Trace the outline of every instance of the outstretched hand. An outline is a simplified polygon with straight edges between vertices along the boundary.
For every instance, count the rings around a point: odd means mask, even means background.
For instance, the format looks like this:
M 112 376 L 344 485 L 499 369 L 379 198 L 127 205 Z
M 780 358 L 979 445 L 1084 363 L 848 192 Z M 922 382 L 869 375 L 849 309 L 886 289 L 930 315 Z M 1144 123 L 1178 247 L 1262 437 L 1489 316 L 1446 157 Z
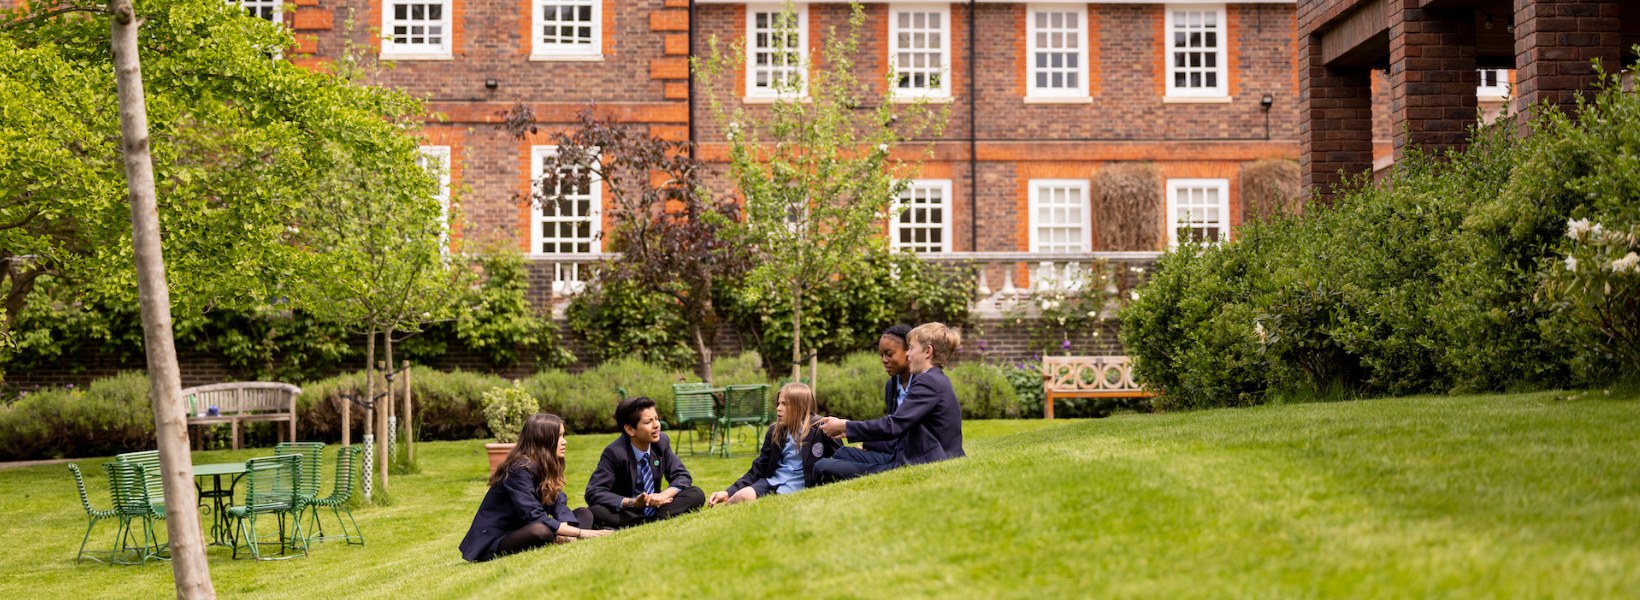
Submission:
M 819 423 L 822 432 L 833 438 L 841 438 L 845 435 L 847 420 L 839 419 L 832 417 L 823 417 Z

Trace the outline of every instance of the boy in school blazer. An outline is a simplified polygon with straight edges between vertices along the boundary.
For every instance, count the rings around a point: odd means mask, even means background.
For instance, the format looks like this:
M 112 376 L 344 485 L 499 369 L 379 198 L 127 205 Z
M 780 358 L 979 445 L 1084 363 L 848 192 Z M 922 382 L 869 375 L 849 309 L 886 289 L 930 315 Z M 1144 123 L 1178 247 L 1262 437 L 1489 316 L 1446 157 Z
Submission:
M 705 494 L 692 484 L 691 476 L 671 447 L 669 438 L 660 431 L 660 422 L 652 399 L 640 396 L 623 401 L 617 406 L 616 419 L 624 432 L 604 449 L 585 489 L 585 499 L 599 527 L 621 528 L 655 520 L 674 517 L 699 508 L 705 501 Z
M 961 409 L 949 380 L 944 374 L 941 366 L 960 344 L 960 334 L 942 324 L 930 323 L 914 328 L 909 337 L 911 347 L 907 354 L 914 372 L 905 400 L 886 417 L 869 421 L 850 421 L 828 417 L 822 421 L 821 428 L 829 436 L 846 436 L 851 441 L 893 443 L 892 453 L 846 448 L 841 449 L 832 457 L 816 464 L 816 477 L 823 483 L 881 472 L 902 466 L 922 464 L 966 456 L 962 446 Z

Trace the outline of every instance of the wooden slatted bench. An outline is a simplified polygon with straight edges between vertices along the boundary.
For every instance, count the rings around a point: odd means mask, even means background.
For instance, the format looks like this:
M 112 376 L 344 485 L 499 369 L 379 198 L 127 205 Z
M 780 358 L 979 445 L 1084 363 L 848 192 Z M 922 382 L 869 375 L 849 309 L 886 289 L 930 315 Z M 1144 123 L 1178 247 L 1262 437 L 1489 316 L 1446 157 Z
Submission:
M 1142 398 L 1155 397 L 1155 393 L 1144 389 L 1134 381 L 1132 374 L 1132 363 L 1127 356 L 1049 356 L 1043 358 L 1042 371 L 1045 392 L 1044 415 L 1046 419 L 1054 419 L 1054 403 L 1057 398 Z
M 182 389 L 182 396 L 189 405 L 188 426 L 228 423 L 232 425 L 232 449 L 241 449 L 241 424 L 247 422 L 288 422 L 288 441 L 296 441 L 296 400 L 301 391 L 298 386 L 277 382 L 227 382 Z M 218 407 L 218 415 L 209 415 L 207 409 L 212 406 Z

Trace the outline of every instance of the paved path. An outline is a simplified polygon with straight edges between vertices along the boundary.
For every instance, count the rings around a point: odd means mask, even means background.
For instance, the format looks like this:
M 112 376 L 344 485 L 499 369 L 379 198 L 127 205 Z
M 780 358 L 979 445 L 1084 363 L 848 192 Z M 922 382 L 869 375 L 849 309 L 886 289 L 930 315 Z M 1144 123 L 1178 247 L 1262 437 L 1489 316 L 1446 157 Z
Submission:
M 60 464 L 65 464 L 85 459 L 77 459 L 70 458 L 66 459 L 56 459 L 8 462 L 0 462 L 0 471 L 19 468 Z

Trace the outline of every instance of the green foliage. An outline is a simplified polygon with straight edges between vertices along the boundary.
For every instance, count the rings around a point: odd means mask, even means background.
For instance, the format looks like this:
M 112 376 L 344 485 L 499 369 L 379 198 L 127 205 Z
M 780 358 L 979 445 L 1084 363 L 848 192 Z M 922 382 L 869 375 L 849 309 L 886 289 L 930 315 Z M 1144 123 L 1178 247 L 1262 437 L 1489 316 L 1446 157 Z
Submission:
M 208 0 L 151 0 L 138 4 L 148 119 L 171 298 L 186 313 L 212 307 L 255 305 L 285 293 L 301 249 L 298 216 L 307 214 L 326 177 L 346 164 L 372 174 L 368 182 L 399 201 L 428 196 L 434 181 L 416 165 L 417 140 L 391 116 L 420 110 L 414 100 L 400 92 L 361 86 L 268 57 L 271 50 L 294 44 L 289 29 L 251 16 L 234 5 Z M 118 123 L 107 19 L 72 13 L 52 15 L 57 3 L 30 3 L 0 16 L 0 126 L 0 221 L 26 223 L 0 232 L 0 246 L 10 255 L 29 256 L 28 269 L 62 275 L 97 293 L 129 302 L 136 290 L 124 171 L 117 151 Z
M 961 328 L 974 324 L 967 305 L 974 285 L 972 272 L 947 268 L 917 259 L 914 255 L 883 252 L 868 256 L 843 270 L 840 276 L 810 290 L 804 295 L 802 323 L 806 347 L 826 361 L 836 361 L 851 353 L 874 347 L 884 327 L 894 323 L 914 324 L 937 321 Z M 731 293 L 730 319 L 764 357 L 782 357 L 769 363 L 771 373 L 786 374 L 790 368 L 792 306 L 785 297 Z
M 533 352 L 542 366 L 562 366 L 575 362 L 575 357 L 560 345 L 555 325 L 548 316 L 537 312 L 531 307 L 527 294 L 529 288 L 528 275 L 523 257 L 516 252 L 498 251 L 473 255 L 467 259 L 469 268 L 478 274 L 477 280 L 455 298 L 455 320 L 431 325 L 417 343 L 424 345 L 411 355 L 425 357 L 440 354 L 447 344 L 459 344 L 484 356 L 495 366 L 509 366 L 517 363 L 521 354 Z
M 1002 368 L 994 365 L 978 362 L 955 364 L 943 370 L 951 382 L 962 409 L 963 419 L 990 419 L 1019 418 L 1023 416 L 1015 388 Z
M 1536 110 L 1529 139 L 1518 139 L 1509 120 L 1475 130 L 1468 149 L 1435 157 L 1410 150 L 1384 182 L 1354 181 L 1331 206 L 1310 205 L 1306 214 L 1247 225 L 1235 242 L 1209 247 L 1187 245 L 1164 257 L 1138 299 L 1122 312 L 1122 341 L 1137 361 L 1137 375 L 1162 392 L 1161 407 L 1186 408 L 1259 403 L 1273 390 L 1280 396 L 1324 393 L 1338 397 L 1563 386 L 1578 381 L 1609 382 L 1640 356 L 1640 293 L 1628 253 L 1639 249 L 1635 215 L 1640 182 L 1635 163 L 1640 137 L 1633 125 L 1640 114 L 1640 97 L 1610 85 L 1575 120 L 1550 109 Z
M 95 381 L 85 389 L 73 388 L 45 390 L 27 394 L 0 409 L 0 460 L 19 460 L 106 455 L 153 447 L 154 422 L 147 377 L 135 372 Z
M 1598 382 L 1640 372 L 1640 126 L 1640 95 L 1622 92 L 1622 82 L 1614 75 L 1602 79 L 1606 88 L 1589 104 L 1579 95 L 1580 120 L 1575 121 L 1557 113 L 1545 118 L 1538 135 L 1555 140 L 1527 156 L 1523 169 L 1543 174 L 1560 204 L 1576 205 L 1564 226 L 1566 235 L 1552 240 L 1553 251 L 1539 263 L 1537 272 L 1541 293 L 1534 298 L 1537 306 L 1553 311 L 1553 317 L 1540 320 L 1542 334 L 1564 345 L 1575 373 Z M 1542 223 L 1544 235 L 1561 228 L 1561 223 Z
M 492 388 L 482 393 L 481 402 L 487 425 L 498 443 L 512 443 L 516 442 L 526 420 L 540 409 L 540 402 L 523 387 L 520 382 L 514 381 L 512 385 Z
M 573 298 L 565 313 L 571 330 L 583 337 L 597 359 L 601 361 L 617 357 L 631 357 L 677 369 L 689 368 L 695 357 L 691 336 L 681 305 L 670 295 L 654 292 L 625 279 L 598 279 Z

